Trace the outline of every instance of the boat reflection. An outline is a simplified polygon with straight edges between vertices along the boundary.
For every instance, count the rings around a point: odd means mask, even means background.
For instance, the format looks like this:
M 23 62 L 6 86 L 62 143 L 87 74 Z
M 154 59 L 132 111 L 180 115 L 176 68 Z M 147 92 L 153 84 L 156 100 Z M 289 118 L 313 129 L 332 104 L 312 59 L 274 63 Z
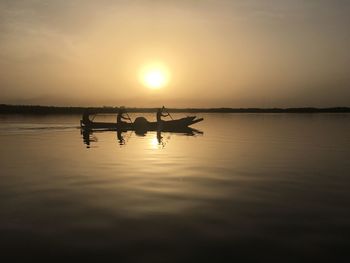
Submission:
M 108 129 L 96 129 L 98 130 L 91 129 L 87 129 L 81 128 L 81 133 L 83 141 L 87 148 L 91 148 L 93 146 L 90 144 L 98 142 L 98 137 L 97 139 L 96 133 L 116 132 L 117 137 L 117 141 L 120 146 L 126 145 L 129 140 L 134 134 L 142 137 L 146 136 L 147 132 L 142 133 L 135 131 L 114 130 Z M 164 148 L 171 136 L 162 136 L 165 134 L 176 134 L 184 136 L 196 136 L 204 134 L 202 131 L 188 127 L 183 129 L 179 129 L 172 131 L 165 131 L 167 132 L 157 131 L 156 136 L 152 141 L 152 145 L 156 148 Z

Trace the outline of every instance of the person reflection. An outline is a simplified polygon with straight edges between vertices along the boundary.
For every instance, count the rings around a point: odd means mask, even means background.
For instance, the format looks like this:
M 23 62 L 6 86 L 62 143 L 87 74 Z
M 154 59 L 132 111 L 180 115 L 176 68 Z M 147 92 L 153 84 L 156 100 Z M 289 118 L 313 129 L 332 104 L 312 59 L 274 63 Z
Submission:
M 82 132 L 83 137 L 83 141 L 87 148 L 90 148 L 91 146 L 91 142 L 97 142 L 97 138 L 94 136 L 91 135 L 93 134 L 91 130 L 86 129 L 82 129 L 81 134 Z
M 125 145 L 125 139 L 124 138 L 121 130 L 117 130 L 117 136 L 119 144 L 120 145 Z
M 162 140 L 163 138 L 161 134 L 161 130 L 159 128 L 157 131 L 157 138 L 158 144 L 162 144 Z
M 87 130 L 82 130 L 83 140 L 84 144 L 86 144 L 87 148 L 90 148 L 90 132 Z
M 159 128 L 157 131 L 157 142 L 160 147 L 161 145 L 161 148 L 165 148 L 165 147 L 167 140 L 166 143 L 163 139 L 163 135 L 162 137 L 161 131 Z

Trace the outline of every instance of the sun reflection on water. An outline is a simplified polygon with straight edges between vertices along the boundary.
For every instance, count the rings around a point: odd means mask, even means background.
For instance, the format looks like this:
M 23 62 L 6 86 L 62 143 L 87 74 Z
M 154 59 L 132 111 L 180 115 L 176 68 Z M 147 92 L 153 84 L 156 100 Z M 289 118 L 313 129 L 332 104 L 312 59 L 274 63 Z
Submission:
M 161 145 L 157 137 L 150 137 L 149 142 L 150 148 L 154 150 L 161 148 Z

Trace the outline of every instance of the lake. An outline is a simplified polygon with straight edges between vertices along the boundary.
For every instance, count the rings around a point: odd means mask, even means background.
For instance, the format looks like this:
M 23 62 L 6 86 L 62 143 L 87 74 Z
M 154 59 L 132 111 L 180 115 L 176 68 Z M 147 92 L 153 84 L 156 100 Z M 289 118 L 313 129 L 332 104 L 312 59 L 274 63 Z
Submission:
M 3 258 L 46 261 L 93 260 L 104 262 L 109 259 L 117 262 L 349 262 L 350 236 L 350 114 L 196 114 L 205 120 L 192 127 L 198 130 L 192 134 L 181 134 L 149 132 L 141 137 L 130 131 L 121 135 L 111 131 L 82 134 L 78 128 L 80 116 L 0 116 L 0 250 Z M 173 114 L 174 119 L 185 114 Z M 115 117 L 101 116 L 114 121 Z M 132 114 L 132 119 L 143 114 Z M 146 113 L 148 119 L 155 118 Z

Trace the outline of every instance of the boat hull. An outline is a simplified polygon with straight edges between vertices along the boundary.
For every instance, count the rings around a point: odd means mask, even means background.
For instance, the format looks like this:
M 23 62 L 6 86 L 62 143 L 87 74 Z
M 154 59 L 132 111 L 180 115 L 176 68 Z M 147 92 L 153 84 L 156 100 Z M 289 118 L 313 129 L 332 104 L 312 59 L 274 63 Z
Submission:
M 95 122 L 89 121 L 87 122 L 81 121 L 81 127 L 85 129 L 91 129 L 116 130 L 127 131 L 131 130 L 140 131 L 153 131 L 174 132 L 184 130 L 190 126 L 194 124 L 203 120 L 203 118 L 196 119 L 196 115 L 187 117 L 175 120 L 156 122 L 148 122 L 145 118 L 143 122 L 126 123 L 128 122 L 117 123 Z

